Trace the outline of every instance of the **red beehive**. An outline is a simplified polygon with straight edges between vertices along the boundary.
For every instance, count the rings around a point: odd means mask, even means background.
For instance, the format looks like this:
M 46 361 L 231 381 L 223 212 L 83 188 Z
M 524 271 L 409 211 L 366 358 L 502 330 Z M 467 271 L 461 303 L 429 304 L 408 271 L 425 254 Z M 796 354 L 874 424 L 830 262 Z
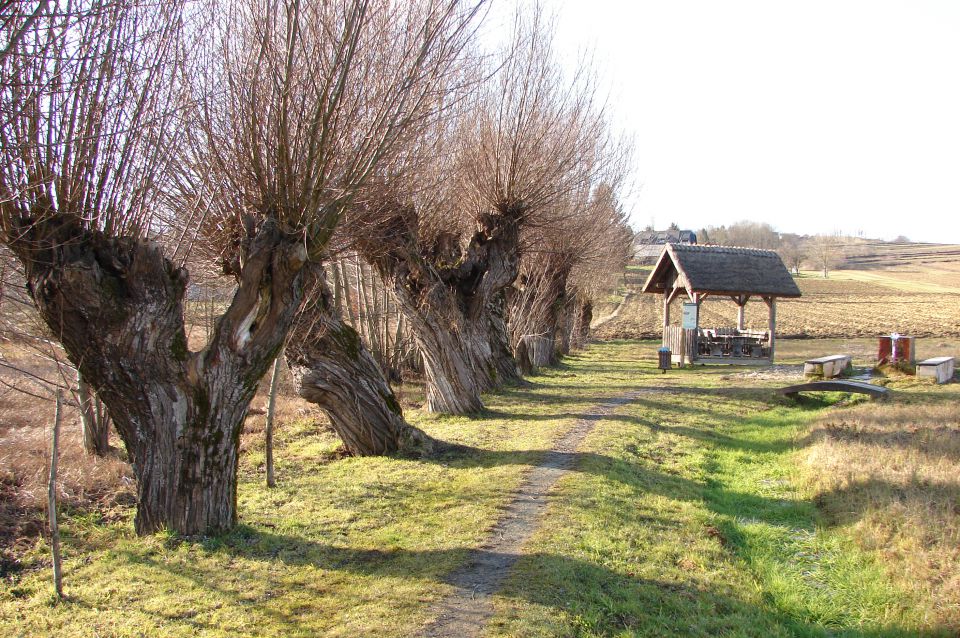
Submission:
M 900 335 L 896 333 L 879 337 L 878 354 L 878 364 L 888 364 L 903 363 L 915 365 L 915 338 L 911 336 Z

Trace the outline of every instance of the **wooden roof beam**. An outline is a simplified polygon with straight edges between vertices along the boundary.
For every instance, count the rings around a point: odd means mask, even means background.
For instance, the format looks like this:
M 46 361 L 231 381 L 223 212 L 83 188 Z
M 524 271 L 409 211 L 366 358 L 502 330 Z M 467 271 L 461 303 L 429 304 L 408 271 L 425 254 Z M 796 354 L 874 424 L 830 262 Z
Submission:
M 666 303 L 669 304 L 673 302 L 685 289 L 681 286 L 677 286 L 670 290 L 667 294 L 667 298 Z

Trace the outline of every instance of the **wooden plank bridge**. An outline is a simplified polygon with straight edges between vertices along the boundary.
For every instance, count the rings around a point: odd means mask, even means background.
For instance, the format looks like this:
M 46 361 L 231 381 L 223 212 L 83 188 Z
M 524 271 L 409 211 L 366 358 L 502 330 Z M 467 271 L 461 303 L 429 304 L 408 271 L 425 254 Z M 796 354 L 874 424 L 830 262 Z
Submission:
M 874 398 L 883 399 L 889 397 L 890 391 L 885 387 L 863 382 L 844 380 L 822 380 L 785 387 L 777 390 L 778 394 L 792 398 L 797 398 L 800 392 L 821 391 L 858 393 L 868 395 Z

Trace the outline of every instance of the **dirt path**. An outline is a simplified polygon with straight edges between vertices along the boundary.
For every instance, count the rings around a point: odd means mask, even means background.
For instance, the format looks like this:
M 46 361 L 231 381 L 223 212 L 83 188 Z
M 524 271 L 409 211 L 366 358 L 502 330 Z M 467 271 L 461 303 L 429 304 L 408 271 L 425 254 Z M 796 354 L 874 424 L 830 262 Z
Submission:
M 468 638 L 479 636 L 494 612 L 492 598 L 507 577 L 510 569 L 523 554 L 523 547 L 539 526 L 540 519 L 547 505 L 549 492 L 560 478 L 571 470 L 576 461 L 575 453 L 583 440 L 593 429 L 597 422 L 609 414 L 616 408 L 633 400 L 638 392 L 610 399 L 596 406 L 582 416 L 545 456 L 539 465 L 532 469 L 484 543 L 476 549 L 465 565 L 448 576 L 447 581 L 457 589 L 434 607 L 435 620 L 424 628 L 419 635 L 425 638 Z
M 618 317 L 621 311 L 632 297 L 636 294 L 633 290 L 628 290 L 616 308 L 609 314 L 599 319 L 592 323 L 591 329 L 594 330 Z

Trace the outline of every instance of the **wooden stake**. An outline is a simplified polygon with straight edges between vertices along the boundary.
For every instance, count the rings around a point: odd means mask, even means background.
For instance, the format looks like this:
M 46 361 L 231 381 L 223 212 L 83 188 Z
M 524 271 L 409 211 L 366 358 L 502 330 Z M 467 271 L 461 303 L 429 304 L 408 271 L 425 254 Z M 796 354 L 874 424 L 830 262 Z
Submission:
M 775 355 L 775 342 L 776 320 L 776 297 L 765 297 L 764 300 L 768 307 L 768 322 L 769 340 L 768 344 L 770 353 L 770 360 L 773 364 Z
M 62 408 L 62 390 L 58 389 L 56 395 L 55 417 L 53 426 L 50 471 L 48 485 L 48 508 L 53 558 L 53 572 L 56 595 L 58 599 L 63 599 L 61 557 L 59 528 L 57 518 L 57 506 L 56 483 L 58 463 L 58 450 Z
M 275 360 L 273 367 L 269 391 L 268 405 L 265 428 L 265 446 L 267 486 L 271 488 L 275 486 L 274 464 L 273 457 L 273 436 L 276 401 L 276 396 L 278 390 L 282 352 Z

